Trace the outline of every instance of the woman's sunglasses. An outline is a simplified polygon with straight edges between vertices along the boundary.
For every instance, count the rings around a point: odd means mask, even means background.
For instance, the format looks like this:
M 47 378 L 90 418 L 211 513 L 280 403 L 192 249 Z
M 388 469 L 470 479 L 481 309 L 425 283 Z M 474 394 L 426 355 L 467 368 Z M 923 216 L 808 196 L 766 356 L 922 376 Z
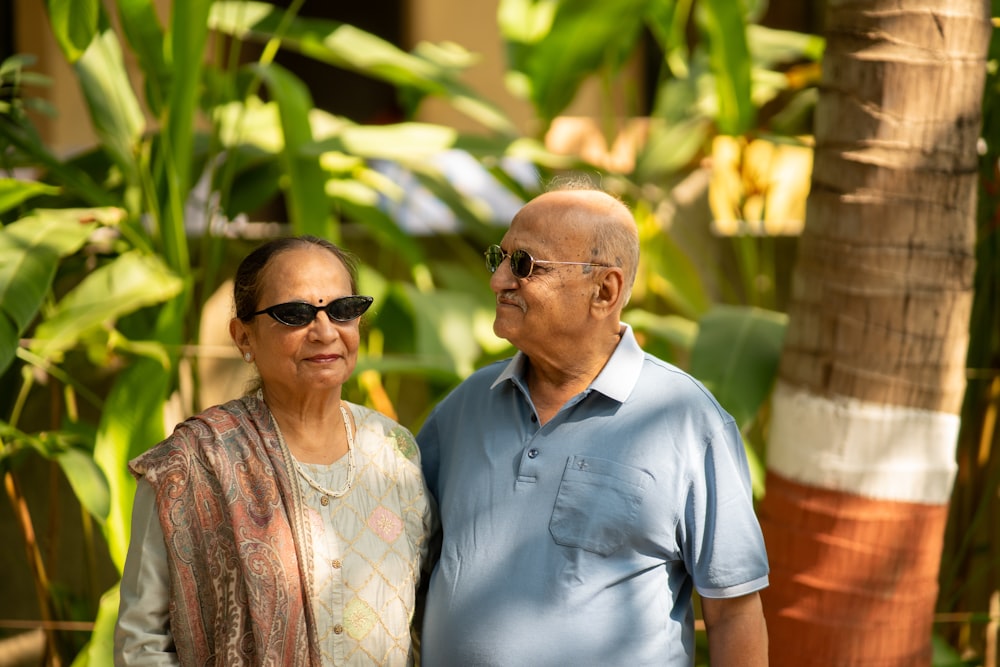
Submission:
M 339 322 L 349 322 L 356 319 L 366 312 L 373 302 L 373 297 L 357 295 L 353 295 L 335 299 L 325 306 L 316 306 L 303 302 L 291 302 L 279 304 L 269 307 L 251 314 L 250 318 L 266 313 L 279 323 L 291 327 L 301 327 L 312 323 L 320 311 L 325 311 L 330 319 Z
M 506 258 L 510 257 L 510 269 L 515 278 L 524 279 L 530 276 L 536 264 L 570 265 L 593 266 L 607 267 L 607 264 L 584 262 L 554 261 L 534 259 L 528 252 L 522 249 L 517 249 L 510 253 L 504 252 L 499 245 L 490 245 L 485 252 L 486 263 L 490 273 L 494 273 Z

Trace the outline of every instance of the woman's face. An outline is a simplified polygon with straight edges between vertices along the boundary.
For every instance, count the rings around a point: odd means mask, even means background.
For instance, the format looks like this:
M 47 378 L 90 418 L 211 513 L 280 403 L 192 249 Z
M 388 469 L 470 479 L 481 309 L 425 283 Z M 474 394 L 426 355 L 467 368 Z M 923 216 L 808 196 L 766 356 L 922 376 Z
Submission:
M 284 396 L 292 397 L 326 389 L 337 389 L 349 379 L 356 365 L 359 342 L 359 319 L 341 323 L 333 320 L 321 310 L 310 324 L 299 327 L 291 327 L 280 323 L 267 314 L 260 314 L 247 324 L 234 319 L 231 330 L 234 340 L 244 353 L 248 351 L 252 354 L 263 384 L 271 392 L 281 391 Z M 304 247 L 283 252 L 272 258 L 263 271 L 261 291 L 256 311 L 287 302 L 305 302 L 317 306 L 325 306 L 335 299 L 352 294 L 350 276 L 345 266 L 334 254 L 320 247 Z

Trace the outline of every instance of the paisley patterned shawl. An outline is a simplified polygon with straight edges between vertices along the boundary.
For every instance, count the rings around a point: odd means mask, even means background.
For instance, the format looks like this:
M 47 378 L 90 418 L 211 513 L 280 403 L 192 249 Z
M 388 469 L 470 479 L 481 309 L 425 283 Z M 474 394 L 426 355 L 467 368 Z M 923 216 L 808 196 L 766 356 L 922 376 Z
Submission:
M 170 575 L 170 624 L 179 659 L 185 665 L 318 666 L 320 662 L 309 589 L 312 564 L 300 509 L 302 500 L 296 482 L 289 478 L 289 454 L 281 448 L 268 408 L 255 397 L 249 396 L 209 409 L 179 425 L 171 436 L 129 464 L 136 477 L 144 476 L 155 488 L 159 518 L 165 539 Z

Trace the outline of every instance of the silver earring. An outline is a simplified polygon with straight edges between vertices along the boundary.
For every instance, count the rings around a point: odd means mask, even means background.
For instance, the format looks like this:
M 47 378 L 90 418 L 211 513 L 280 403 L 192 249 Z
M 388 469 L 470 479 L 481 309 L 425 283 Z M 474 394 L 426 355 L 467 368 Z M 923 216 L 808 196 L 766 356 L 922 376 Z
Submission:
M 252 358 L 253 358 L 251 352 L 247 351 L 243 355 L 246 362 L 251 362 Z

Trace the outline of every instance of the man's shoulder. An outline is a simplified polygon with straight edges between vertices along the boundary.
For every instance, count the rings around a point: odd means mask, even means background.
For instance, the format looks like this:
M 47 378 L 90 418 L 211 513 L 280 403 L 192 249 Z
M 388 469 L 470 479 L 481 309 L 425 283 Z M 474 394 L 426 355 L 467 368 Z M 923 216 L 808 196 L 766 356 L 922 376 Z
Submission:
M 642 370 L 641 385 L 649 392 L 664 399 L 683 400 L 692 405 L 696 405 L 715 413 L 725 421 L 732 419 L 708 387 L 697 377 L 673 364 L 646 353 Z
M 502 375 L 510 359 L 492 362 L 476 370 L 451 389 L 437 404 L 431 414 L 431 418 L 454 414 L 456 411 L 468 417 L 470 411 L 475 412 L 477 406 L 487 405 L 495 395 L 494 385 L 498 378 Z
M 451 392 L 453 394 L 469 392 L 476 392 L 482 390 L 489 390 L 507 367 L 511 360 L 509 358 L 488 363 L 484 366 L 476 370 L 459 383 Z

